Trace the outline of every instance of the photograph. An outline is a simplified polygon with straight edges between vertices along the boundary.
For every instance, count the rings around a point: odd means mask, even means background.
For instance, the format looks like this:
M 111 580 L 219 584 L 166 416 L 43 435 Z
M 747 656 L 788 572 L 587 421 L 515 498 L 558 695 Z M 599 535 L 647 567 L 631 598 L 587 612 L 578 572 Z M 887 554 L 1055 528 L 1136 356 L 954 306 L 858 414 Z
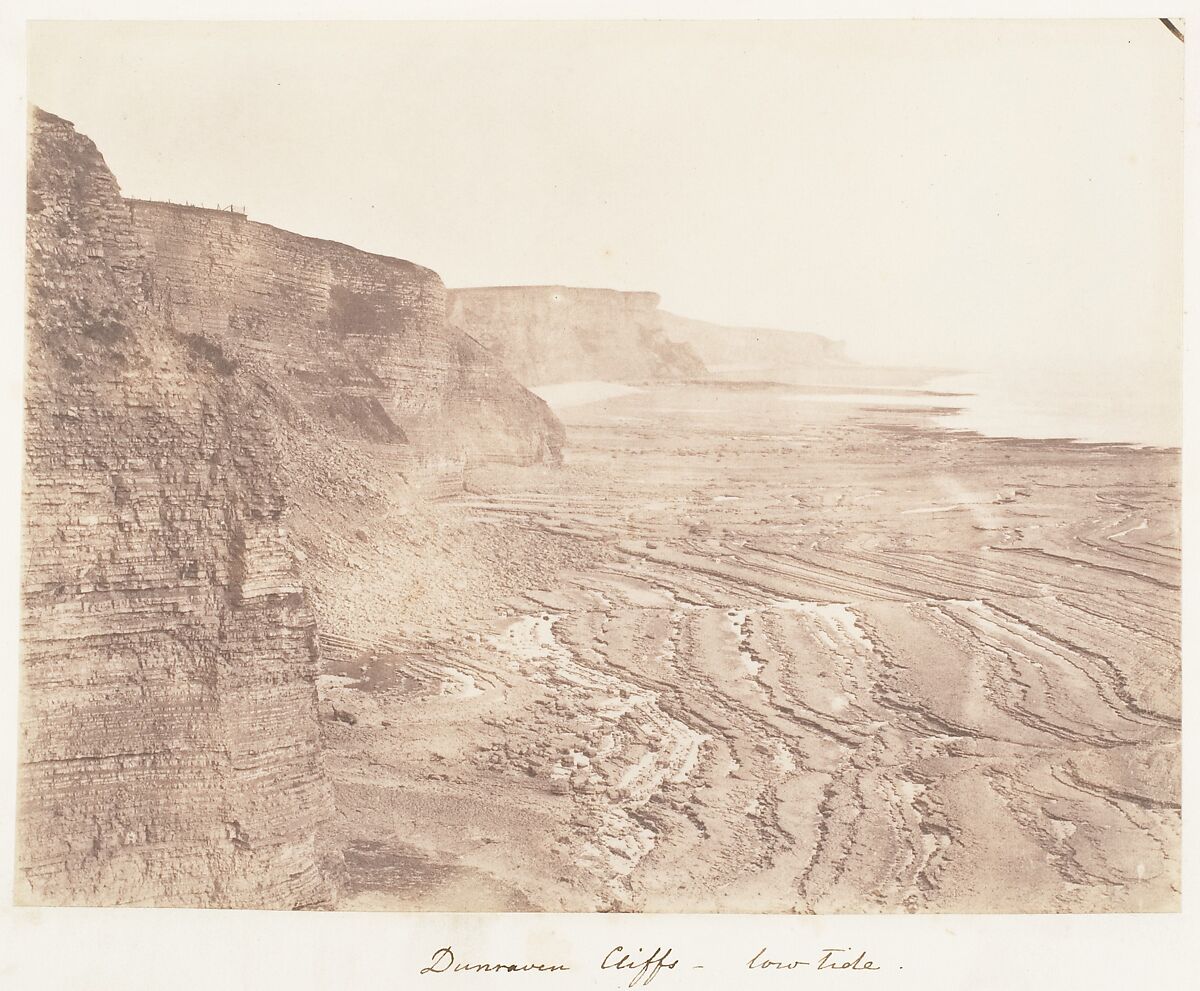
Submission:
M 26 35 L 23 405 L 16 752 L 14 904 L 27 907 L 267 909 L 354 912 L 848 916 L 1180 913 L 1182 906 L 1182 501 L 1184 289 L 1184 19 L 1054 19 L 261 21 L 29 20 Z

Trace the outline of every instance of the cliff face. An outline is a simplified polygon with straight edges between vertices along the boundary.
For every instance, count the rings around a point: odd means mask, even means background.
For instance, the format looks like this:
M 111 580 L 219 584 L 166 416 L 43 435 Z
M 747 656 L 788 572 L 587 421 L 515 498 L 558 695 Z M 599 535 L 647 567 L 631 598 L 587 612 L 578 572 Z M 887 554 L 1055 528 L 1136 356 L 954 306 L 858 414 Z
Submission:
M 131 199 L 132 227 L 147 255 L 152 276 L 148 292 L 153 305 L 179 331 L 217 342 L 237 359 L 249 362 L 270 376 L 318 421 L 347 439 L 391 446 L 401 458 L 526 463 L 559 459 L 563 436 L 561 426 L 545 404 L 522 388 L 488 353 L 445 323 L 446 293 L 438 274 L 413 263 L 363 252 L 335 242 L 313 239 L 247 220 L 242 214 Z
M 33 122 L 29 171 L 26 450 L 24 485 L 23 680 L 17 897 L 24 902 L 299 907 L 327 904 L 333 891 L 321 868 L 316 835 L 333 802 L 320 768 L 315 679 L 318 652 L 315 627 L 286 531 L 283 474 L 270 423 L 277 414 L 262 382 L 239 372 L 218 346 L 166 327 L 148 302 L 154 280 L 115 180 L 94 145 L 59 118 L 38 112 Z
M 662 317 L 663 332 L 672 340 L 688 346 L 700 357 L 714 376 L 732 378 L 756 378 L 787 382 L 808 381 L 815 371 L 854 364 L 845 356 L 843 343 L 812 333 L 756 328 L 723 326 L 663 312 Z
M 628 381 L 661 378 L 688 378 L 704 376 L 706 367 L 689 346 L 670 341 L 664 333 L 658 295 L 653 293 L 546 286 L 455 289 L 447 291 L 447 315 L 450 325 L 472 336 L 498 357 L 518 380 L 528 386 L 576 380 Z

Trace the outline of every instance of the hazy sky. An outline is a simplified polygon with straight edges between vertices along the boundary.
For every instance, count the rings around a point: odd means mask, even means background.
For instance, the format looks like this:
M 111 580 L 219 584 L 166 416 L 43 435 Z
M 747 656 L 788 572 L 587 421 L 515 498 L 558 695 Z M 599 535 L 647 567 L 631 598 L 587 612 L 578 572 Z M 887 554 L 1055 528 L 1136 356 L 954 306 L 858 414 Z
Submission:
M 30 36 L 30 98 L 95 139 L 127 195 L 245 206 L 253 219 L 416 261 L 438 270 L 448 285 L 558 283 L 659 291 L 668 310 L 715 321 L 812 330 L 847 341 L 852 355 L 867 360 L 972 365 L 1035 359 L 1045 368 L 1073 360 L 1173 362 L 1179 346 L 1182 308 L 1182 46 L 1156 19 L 1134 21 L 1010 22 L 139 24 L 112 22 L 37 25 Z

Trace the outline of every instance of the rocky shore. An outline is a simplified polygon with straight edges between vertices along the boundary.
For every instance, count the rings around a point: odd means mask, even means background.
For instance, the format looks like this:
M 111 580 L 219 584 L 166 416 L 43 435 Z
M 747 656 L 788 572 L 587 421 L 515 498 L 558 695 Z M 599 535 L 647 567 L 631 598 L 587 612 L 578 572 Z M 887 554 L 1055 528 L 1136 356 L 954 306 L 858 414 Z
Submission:
M 438 506 L 444 520 L 475 547 L 503 544 L 511 572 L 501 580 L 484 568 L 470 577 L 470 608 L 434 628 L 381 624 L 360 641 L 339 641 L 340 666 L 321 681 L 323 696 L 355 721 L 325 721 L 326 751 L 351 875 L 344 908 L 792 912 L 1014 912 L 1167 911 L 1179 904 L 1180 776 L 1178 452 L 992 438 L 947 432 L 922 408 L 788 402 L 785 392 L 687 384 L 660 387 L 560 411 L 567 427 L 568 461 L 561 471 L 489 469 L 471 474 L 472 494 Z

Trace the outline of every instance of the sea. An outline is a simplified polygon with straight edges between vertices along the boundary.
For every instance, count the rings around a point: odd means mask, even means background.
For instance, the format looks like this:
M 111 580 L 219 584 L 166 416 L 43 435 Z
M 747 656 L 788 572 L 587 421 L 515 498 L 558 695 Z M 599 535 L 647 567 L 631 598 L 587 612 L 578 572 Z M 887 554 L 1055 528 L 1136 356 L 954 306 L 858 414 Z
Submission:
M 1085 364 L 1075 359 L 1060 366 L 1007 367 L 984 372 L 970 371 L 932 377 L 919 390 L 857 391 L 852 386 L 840 391 L 797 392 L 787 398 L 797 401 L 839 402 L 865 406 L 934 407 L 944 411 L 935 422 L 942 428 L 977 432 L 987 436 L 1070 440 L 1085 443 L 1115 443 L 1149 447 L 1176 448 L 1182 447 L 1183 405 L 1181 368 L 1175 363 L 1131 360 Z M 614 382 L 584 381 L 534 387 L 533 391 L 557 409 L 579 405 L 641 391 L 638 387 Z
M 931 406 L 946 411 L 936 419 L 941 428 L 973 431 L 987 436 L 1071 440 L 1086 443 L 1116 443 L 1148 447 L 1181 448 L 1183 428 L 1183 399 L 1181 370 L 1178 365 L 1129 360 L 1118 363 L 1065 363 L 1060 367 L 1012 367 L 983 372 L 963 372 L 931 378 L 917 395 L 908 390 L 884 397 L 877 393 L 847 391 L 802 397 L 813 400 L 849 402 L 864 405 Z

